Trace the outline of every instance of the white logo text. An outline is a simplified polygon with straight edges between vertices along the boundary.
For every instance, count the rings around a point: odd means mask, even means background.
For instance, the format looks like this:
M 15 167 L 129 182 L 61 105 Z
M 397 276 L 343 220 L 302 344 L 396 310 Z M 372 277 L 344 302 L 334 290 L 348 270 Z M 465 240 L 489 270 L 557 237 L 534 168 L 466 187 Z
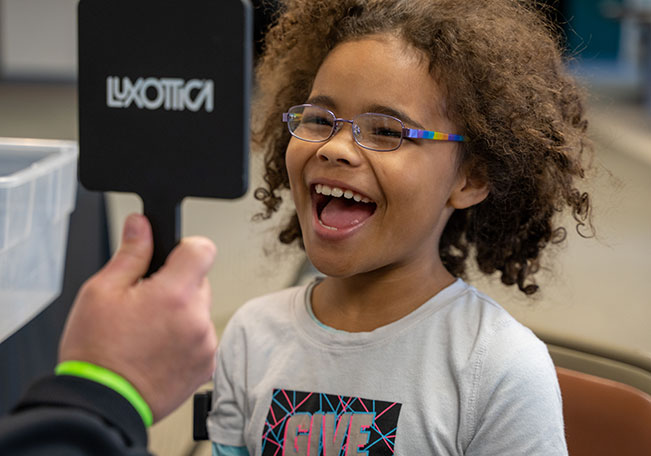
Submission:
M 200 111 L 202 105 L 206 112 L 213 112 L 213 89 L 214 85 L 212 80 L 205 80 L 193 79 L 186 81 L 179 78 L 137 78 L 134 83 L 127 77 L 110 76 L 106 78 L 107 90 L 106 103 L 109 108 L 127 108 L 133 104 L 142 109 L 155 110 L 161 108 L 168 110 L 181 111 L 187 109 L 194 112 Z

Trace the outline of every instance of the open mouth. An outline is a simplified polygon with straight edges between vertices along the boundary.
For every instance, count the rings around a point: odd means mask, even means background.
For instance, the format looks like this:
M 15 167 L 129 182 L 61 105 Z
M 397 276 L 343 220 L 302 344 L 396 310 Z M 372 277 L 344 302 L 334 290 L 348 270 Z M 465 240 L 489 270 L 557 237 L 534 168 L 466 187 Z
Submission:
M 329 229 L 337 230 L 352 227 L 361 223 L 372 216 L 377 206 L 378 205 L 367 197 L 351 190 L 337 187 L 333 187 L 323 184 L 317 184 L 312 187 L 312 197 L 315 204 L 317 217 L 321 225 Z

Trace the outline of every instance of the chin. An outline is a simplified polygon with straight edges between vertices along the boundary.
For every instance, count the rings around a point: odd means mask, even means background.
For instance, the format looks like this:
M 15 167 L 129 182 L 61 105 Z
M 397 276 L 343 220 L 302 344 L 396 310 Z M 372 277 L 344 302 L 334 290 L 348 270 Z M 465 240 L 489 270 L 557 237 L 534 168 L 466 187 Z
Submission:
M 325 258 L 320 255 L 311 255 L 308 251 L 308 257 L 314 267 L 322 274 L 329 277 L 338 278 L 346 278 L 355 275 L 356 271 L 340 259 L 336 258 Z
M 349 278 L 373 270 L 374 263 L 368 261 L 368 257 L 369 253 L 365 250 L 356 248 L 347 243 L 347 245 L 338 242 L 334 243 L 314 242 L 315 240 L 304 237 L 305 253 L 312 264 L 321 274 L 335 278 Z
M 322 261 L 315 261 L 311 260 L 312 263 L 317 270 L 322 274 L 329 277 L 338 278 L 342 278 L 349 277 L 350 273 L 341 264 L 337 264 L 332 262 Z
M 343 279 L 350 278 L 370 271 L 372 268 L 368 269 L 364 268 L 363 265 L 350 261 L 350 257 L 346 257 L 346 261 L 342 261 L 341 258 L 325 257 L 317 255 L 310 255 L 308 252 L 308 257 L 315 268 L 322 274 L 328 277 Z

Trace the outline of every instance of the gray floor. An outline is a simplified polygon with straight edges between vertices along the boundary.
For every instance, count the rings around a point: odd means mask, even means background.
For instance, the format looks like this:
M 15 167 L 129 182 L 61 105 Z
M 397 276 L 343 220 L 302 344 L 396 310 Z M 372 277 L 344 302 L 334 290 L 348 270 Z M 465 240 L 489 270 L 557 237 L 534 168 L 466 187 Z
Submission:
M 602 88 L 592 90 L 590 99 L 591 131 L 596 143 L 595 175 L 589 190 L 593 193 L 597 239 L 580 239 L 570 228 L 567 244 L 549 257 L 549 265 L 555 269 L 541 275 L 542 294 L 533 303 L 522 299 L 518 294 L 497 284 L 495 278 L 474 278 L 473 283 L 498 299 L 518 318 L 536 330 L 581 339 L 588 339 L 634 352 L 651 360 L 651 336 L 648 330 L 651 319 L 651 136 L 651 115 L 639 108 L 629 90 Z M 219 245 L 220 255 L 210 277 L 214 291 L 214 319 L 220 331 L 231 314 L 247 298 L 292 284 L 303 260 L 302 254 L 284 251 L 276 246 L 273 234 L 274 223 L 251 223 L 251 217 L 259 208 L 250 193 L 241 200 L 230 202 L 192 199 L 183 205 L 183 233 L 209 236 Z M 0 136 L 76 139 L 76 90 L 72 85 L 0 84 Z M 176 456 L 187 454 L 193 446 L 191 439 L 191 408 L 188 404 L 151 429 L 152 449 L 160 456 Z M 139 200 L 134 196 L 111 194 L 109 198 L 110 229 L 112 237 L 116 237 L 123 219 L 130 211 L 139 210 Z M 209 454 L 208 446 L 201 446 L 195 454 Z

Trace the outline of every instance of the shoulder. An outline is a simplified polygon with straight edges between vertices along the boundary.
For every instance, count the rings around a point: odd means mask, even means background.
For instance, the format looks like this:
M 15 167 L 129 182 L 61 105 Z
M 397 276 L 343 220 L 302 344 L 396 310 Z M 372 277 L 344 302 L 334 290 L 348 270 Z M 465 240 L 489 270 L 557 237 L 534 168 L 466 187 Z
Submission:
M 498 411 L 505 414 L 509 408 L 515 409 L 520 408 L 528 410 L 530 422 L 550 419 L 554 422 L 562 424 L 560 391 L 554 366 L 546 346 L 531 330 L 520 323 L 494 301 L 476 290 L 472 289 L 476 300 L 481 303 L 481 317 L 477 349 L 473 362 L 473 387 L 475 402 L 471 408 L 477 413 L 476 419 Z
M 546 369 L 553 367 L 545 344 L 527 327 L 522 324 L 491 298 L 472 287 L 469 287 L 469 293 L 477 304 L 476 308 L 477 320 L 479 331 L 484 337 L 483 344 L 484 351 L 483 355 L 487 363 L 499 366 L 507 365 L 515 362 L 526 368 L 532 368 L 536 366 Z
M 481 369 L 482 376 L 491 375 L 504 375 L 510 377 L 527 373 L 534 375 L 544 372 L 553 374 L 553 365 L 546 346 L 531 330 L 519 322 L 502 307 L 491 298 L 471 286 L 467 286 L 465 290 L 460 294 L 451 312 L 462 313 L 464 316 L 458 315 L 457 321 L 462 321 L 461 328 L 468 332 L 468 338 L 472 340 L 474 366 Z
M 471 408 L 480 411 L 485 404 L 481 404 L 481 398 L 489 398 L 496 387 L 519 384 L 518 388 L 529 391 L 538 388 L 544 389 L 555 396 L 558 391 L 557 381 L 554 366 L 545 344 L 528 328 L 519 322 L 491 298 L 469 285 L 462 282 L 453 300 L 444 310 L 446 322 L 449 333 L 447 344 L 456 364 L 462 371 L 471 400 L 476 401 Z
M 520 323 L 495 301 L 475 288 L 459 280 L 448 289 L 435 312 L 431 314 L 431 320 L 438 324 L 443 323 L 443 329 L 448 338 L 446 342 L 450 347 L 453 354 L 468 361 L 472 358 L 488 359 L 497 356 L 507 356 L 514 353 L 514 348 L 522 346 L 544 348 L 544 344 L 530 330 Z
M 490 347 L 496 348 L 505 344 L 509 346 L 507 353 L 512 353 L 514 345 L 522 345 L 544 347 L 543 343 L 537 338 L 531 330 L 520 323 L 509 313 L 493 299 L 471 286 L 460 281 L 459 286 L 451 302 L 444 310 L 449 323 L 455 327 L 455 335 L 471 340 L 474 350 L 486 352 Z
M 466 365 L 466 401 L 468 441 L 474 439 L 485 444 L 501 425 L 505 441 L 514 438 L 509 444 L 514 448 L 522 442 L 545 441 L 540 452 L 521 451 L 516 454 L 564 454 L 562 403 L 555 368 L 546 346 L 531 330 L 520 323 L 493 300 L 472 287 L 467 288 L 462 306 L 470 317 L 467 323 L 476 333 L 471 354 Z M 503 454 L 501 449 L 494 454 Z

